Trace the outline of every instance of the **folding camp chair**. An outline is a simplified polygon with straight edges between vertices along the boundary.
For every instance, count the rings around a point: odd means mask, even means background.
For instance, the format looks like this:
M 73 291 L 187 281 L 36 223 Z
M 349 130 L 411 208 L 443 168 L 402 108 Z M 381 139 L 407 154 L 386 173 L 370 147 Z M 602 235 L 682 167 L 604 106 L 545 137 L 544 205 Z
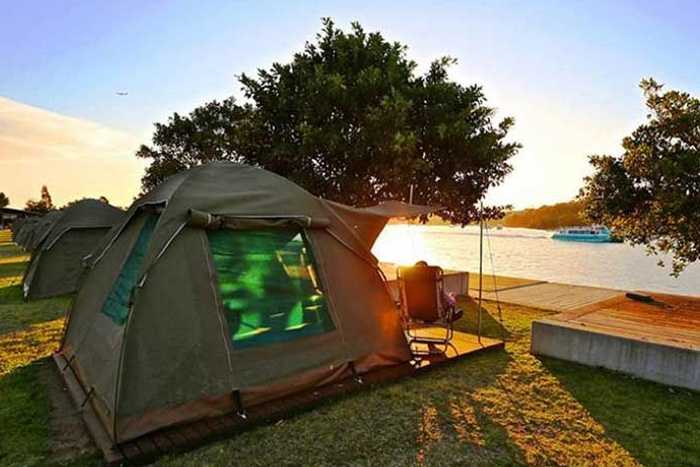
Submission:
M 430 266 L 423 262 L 419 262 L 413 267 L 398 267 L 397 272 L 397 278 L 399 286 L 400 307 L 406 333 L 413 353 L 417 355 L 443 353 L 447 351 L 454 333 L 453 323 L 462 316 L 462 311 L 447 299 L 444 291 L 443 270 L 437 266 Z M 444 329 L 444 334 L 432 332 L 428 335 L 420 330 L 428 327 Z M 415 347 L 414 344 L 424 344 L 428 350 L 424 350 L 423 346 Z

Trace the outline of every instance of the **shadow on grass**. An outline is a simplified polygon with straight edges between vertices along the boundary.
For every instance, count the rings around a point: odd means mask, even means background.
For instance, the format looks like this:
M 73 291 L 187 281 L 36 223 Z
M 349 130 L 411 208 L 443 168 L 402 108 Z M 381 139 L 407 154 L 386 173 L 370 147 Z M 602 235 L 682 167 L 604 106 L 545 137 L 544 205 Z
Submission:
M 48 359 L 44 358 L 16 368 L 9 373 L 0 377 L 0 425 L 4 434 L 0 439 L 0 465 L 40 465 L 45 461 L 48 450 L 48 419 L 49 407 L 44 387 L 38 381 L 39 366 L 47 364 Z
M 0 336 L 27 328 L 32 325 L 55 320 L 66 315 L 71 303 L 72 295 L 65 295 L 60 297 L 24 302 L 23 299 L 22 290 L 20 285 L 0 288 Z
M 421 415 L 418 437 L 419 451 L 415 461 L 429 465 L 468 464 L 501 465 L 521 464 L 525 462 L 524 455 L 516 445 L 511 442 L 509 435 L 503 426 L 495 421 L 482 402 L 473 395 L 485 389 L 492 389 L 500 385 L 499 379 L 506 373 L 508 365 L 513 361 L 511 355 L 501 348 L 466 357 L 454 362 L 450 362 L 413 378 L 405 385 L 419 394 L 420 405 L 415 408 Z M 489 331 L 496 332 L 493 328 L 484 327 Z M 481 334 L 490 337 L 488 332 Z M 492 334 L 495 339 L 501 336 Z
M 700 393 L 682 389 L 668 387 L 600 368 L 595 368 L 546 357 L 538 357 L 542 363 L 572 395 L 605 429 L 608 436 L 620 444 L 644 465 L 700 465 Z
M 394 382 L 374 384 L 352 393 L 325 399 L 310 409 L 296 412 L 275 423 L 262 425 L 225 440 L 183 455 L 171 456 L 161 462 L 167 465 L 227 465 L 235 457 L 241 464 L 270 465 L 280 464 L 289 465 L 511 465 L 524 462 L 518 448 L 511 443 L 505 430 L 488 416 L 480 403 L 471 396 L 473 392 L 493 385 L 509 363 L 510 357 L 502 350 L 472 356 Z
M 24 273 L 26 267 L 28 263 L 26 259 L 18 258 L 15 262 L 14 257 L 12 261 L 4 260 L 0 265 L 0 278 L 17 277 L 21 279 Z
M 498 310 L 496 305 L 488 305 L 482 302 L 481 325 L 481 336 L 507 341 L 512 337 L 512 333 L 502 324 L 498 315 Z M 477 335 L 479 327 L 478 322 L 479 318 L 478 307 L 478 303 L 470 297 L 461 298 L 458 305 L 464 312 L 463 318 L 456 323 L 457 330 Z
M 0 336 L 12 332 L 24 329 L 31 325 L 54 320 L 65 315 L 70 305 L 72 295 L 65 295 L 60 297 L 24 302 L 21 281 L 28 262 L 18 256 L 16 262 L 9 253 L 15 254 L 20 249 L 15 246 L 0 248 L 0 254 L 5 253 L 5 259 L 0 264 Z
M 9 465 L 57 467 L 100 465 L 100 458 L 93 449 L 83 450 L 58 460 L 54 459 L 54 454 L 51 450 L 50 431 L 50 419 L 51 407 L 46 387 L 42 381 L 40 372 L 50 370 L 53 363 L 49 357 L 43 357 L 20 366 L 0 377 L 0 425 L 4 433 L 0 440 L 0 465 Z
M 13 243 L 0 243 L 0 258 L 15 257 L 22 256 L 28 254 L 22 248 Z
M 5 305 L 19 305 L 23 303 L 23 296 L 21 284 L 17 283 L 3 286 L 0 286 L 0 306 Z

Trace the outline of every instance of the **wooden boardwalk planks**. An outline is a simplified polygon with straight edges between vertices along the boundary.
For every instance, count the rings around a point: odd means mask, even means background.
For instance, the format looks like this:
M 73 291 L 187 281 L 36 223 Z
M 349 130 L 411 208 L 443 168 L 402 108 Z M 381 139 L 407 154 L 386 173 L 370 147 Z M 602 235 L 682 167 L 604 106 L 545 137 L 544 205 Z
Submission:
M 621 295 L 622 291 L 611 289 L 553 283 L 535 283 L 494 293 L 488 292 L 483 292 L 483 298 L 487 300 L 498 300 L 502 302 L 553 311 L 563 311 L 572 310 L 599 302 Z
M 623 293 L 622 291 L 604 288 L 572 285 L 503 276 L 496 276 L 495 286 L 493 276 L 484 274 L 482 284 L 483 289 L 482 296 L 485 300 L 498 300 L 502 302 L 552 311 L 562 311 L 571 310 L 612 298 Z M 473 297 L 478 296 L 478 274 L 449 270 L 445 270 L 446 290 L 460 294 L 468 294 Z M 388 280 L 390 288 L 396 288 L 395 280 L 397 265 L 390 263 L 380 263 L 381 268 Z M 458 283 L 453 283 L 456 278 L 463 280 Z M 396 299 L 396 291 L 392 290 L 394 294 Z

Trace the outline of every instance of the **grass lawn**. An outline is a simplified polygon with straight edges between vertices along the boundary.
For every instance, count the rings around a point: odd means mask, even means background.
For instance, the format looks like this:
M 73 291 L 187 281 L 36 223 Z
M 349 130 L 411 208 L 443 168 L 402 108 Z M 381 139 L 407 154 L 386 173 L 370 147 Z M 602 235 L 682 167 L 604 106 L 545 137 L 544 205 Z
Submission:
M 56 347 L 62 331 L 63 316 L 70 303 L 70 298 L 66 297 L 23 303 L 21 285 L 22 275 L 29 257 L 13 244 L 0 243 L 0 465 L 18 465 L 26 466 L 78 464 L 83 465 L 94 464 L 98 458 L 94 450 L 90 453 L 81 452 L 71 456 L 69 461 L 58 464 L 52 460 L 49 415 L 50 407 L 46 389 L 42 383 L 40 376 L 50 363 L 48 357 Z
M 546 313 L 513 305 L 502 307 L 508 343 L 506 350 L 482 354 L 426 373 L 422 376 L 366 390 L 324 402 L 314 409 L 187 453 L 160 460 L 161 465 L 417 465 L 607 464 L 624 465 L 700 465 L 700 393 L 674 389 L 609 372 L 550 359 L 537 359 L 528 353 L 530 322 Z M 0 465 L 56 465 L 49 413 L 50 404 L 40 373 L 49 364 L 47 357 L 57 345 L 68 298 L 22 303 L 19 283 L 26 259 L 14 245 L 0 244 Z M 501 335 L 495 304 L 486 304 L 485 334 L 497 338 Z M 75 453 L 63 462 L 73 465 L 95 465 L 100 459 L 93 451 Z M 468 312 L 460 324 L 463 331 L 475 329 L 476 307 L 465 302 Z

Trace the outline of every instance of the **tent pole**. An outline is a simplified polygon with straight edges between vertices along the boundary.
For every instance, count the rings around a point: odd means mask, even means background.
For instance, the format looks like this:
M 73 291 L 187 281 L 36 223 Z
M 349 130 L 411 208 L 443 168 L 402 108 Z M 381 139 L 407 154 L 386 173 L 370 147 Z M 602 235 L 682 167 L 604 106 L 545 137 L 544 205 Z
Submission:
M 480 239 L 479 248 L 479 286 L 478 305 L 477 328 L 477 332 L 478 342 L 481 343 L 481 336 L 482 314 L 482 290 L 483 268 L 483 203 L 480 202 L 479 220 L 480 232 L 479 241 Z

